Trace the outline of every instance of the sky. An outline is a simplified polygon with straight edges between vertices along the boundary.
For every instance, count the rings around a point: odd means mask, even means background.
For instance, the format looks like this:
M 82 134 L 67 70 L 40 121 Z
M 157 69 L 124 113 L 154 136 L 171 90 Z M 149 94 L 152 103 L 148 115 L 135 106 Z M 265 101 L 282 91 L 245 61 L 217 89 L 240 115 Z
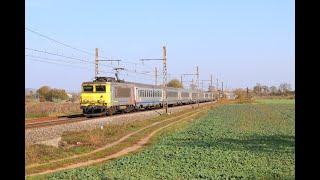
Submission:
M 120 72 L 119 78 L 124 80 L 151 84 L 155 83 L 154 70 L 156 66 L 158 73 L 158 84 L 162 83 L 162 61 L 143 61 L 139 59 L 163 59 L 163 46 L 166 46 L 168 80 L 175 78 L 181 80 L 181 74 L 195 74 L 198 65 L 199 73 L 200 87 L 208 88 L 211 74 L 215 83 L 218 78 L 220 88 L 223 81 L 224 89 L 251 88 L 257 83 L 269 86 L 278 86 L 282 83 L 289 83 L 295 90 L 295 2 L 291 0 L 222 0 L 199 0 L 169 1 L 171 0 L 153 1 L 142 0 L 130 1 L 119 0 L 115 1 L 107 0 L 81 1 L 70 0 L 66 1 L 58 0 L 25 0 L 25 48 L 25 87 L 37 89 L 45 85 L 55 88 L 61 88 L 70 91 L 80 91 L 82 82 L 94 80 L 95 74 L 95 48 L 99 48 L 99 60 L 120 60 L 119 65 L 115 62 L 99 61 L 100 76 L 115 76 L 113 68 L 118 67 L 126 68 Z M 183 79 L 185 87 L 193 80 L 197 80 L 195 75 L 184 75 Z M 52 38 L 50 40 L 40 35 Z

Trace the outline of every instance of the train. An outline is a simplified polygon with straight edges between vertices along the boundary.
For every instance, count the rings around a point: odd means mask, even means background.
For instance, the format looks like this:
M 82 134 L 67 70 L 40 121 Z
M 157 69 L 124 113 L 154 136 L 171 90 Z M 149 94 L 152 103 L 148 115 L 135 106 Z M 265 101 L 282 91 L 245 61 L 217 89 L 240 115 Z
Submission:
M 81 86 L 80 107 L 86 117 L 110 115 L 117 113 L 126 113 L 134 111 L 146 110 L 150 109 L 163 108 L 165 102 L 164 99 L 164 87 L 159 85 L 154 85 L 131 82 L 127 82 L 110 77 L 97 77 L 91 82 L 83 82 Z M 217 100 L 216 98 L 213 92 L 212 92 L 179 88 L 167 87 L 167 106 L 173 106 L 206 102 Z

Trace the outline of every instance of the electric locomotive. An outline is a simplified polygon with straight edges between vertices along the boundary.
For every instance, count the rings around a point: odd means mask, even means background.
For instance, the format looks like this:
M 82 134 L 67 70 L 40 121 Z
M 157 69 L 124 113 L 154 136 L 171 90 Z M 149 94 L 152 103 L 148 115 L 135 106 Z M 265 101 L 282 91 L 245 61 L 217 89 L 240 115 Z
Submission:
M 96 116 L 111 115 L 120 112 L 127 112 L 136 111 L 142 109 L 150 109 L 163 107 L 164 100 L 163 97 L 164 92 L 162 86 L 151 85 L 131 82 L 125 82 L 122 80 L 116 79 L 112 77 L 98 77 L 92 82 L 82 82 L 82 90 L 80 102 L 80 107 L 83 111 L 83 114 L 88 117 Z M 167 87 L 167 100 L 168 106 L 180 105 L 185 104 L 213 101 L 215 98 L 212 92 L 208 92 L 195 90 Z

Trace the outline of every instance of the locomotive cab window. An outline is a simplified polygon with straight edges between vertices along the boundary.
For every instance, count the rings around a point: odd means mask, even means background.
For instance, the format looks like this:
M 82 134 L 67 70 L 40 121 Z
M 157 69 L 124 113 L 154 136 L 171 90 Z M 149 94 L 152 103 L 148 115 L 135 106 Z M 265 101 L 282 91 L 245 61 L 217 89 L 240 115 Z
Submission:
M 106 92 L 106 86 L 98 85 L 100 86 L 96 86 L 96 92 Z
M 83 86 L 83 91 L 86 92 L 93 92 L 93 86 Z

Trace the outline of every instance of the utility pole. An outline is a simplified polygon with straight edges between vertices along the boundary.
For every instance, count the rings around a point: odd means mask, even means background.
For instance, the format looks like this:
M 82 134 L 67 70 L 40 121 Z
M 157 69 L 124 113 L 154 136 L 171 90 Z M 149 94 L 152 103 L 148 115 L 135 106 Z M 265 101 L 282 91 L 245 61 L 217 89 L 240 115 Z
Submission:
M 155 67 L 155 85 L 157 85 L 157 67 Z
M 212 77 L 212 73 L 211 76 L 210 82 L 211 86 L 210 90 L 213 91 L 213 86 Z
M 218 78 L 215 80 L 217 80 L 216 85 L 217 83 L 216 88 L 216 92 L 218 100 L 220 99 L 218 89 Z
M 183 86 L 183 82 L 182 77 L 185 75 L 198 75 L 196 74 L 182 74 L 181 77 L 181 83 Z M 193 83 L 193 78 L 192 81 Z M 186 80 L 185 82 L 187 82 Z
M 99 71 L 98 62 L 101 61 L 111 61 L 111 65 L 112 63 L 112 61 L 117 61 L 118 63 L 118 67 L 119 65 L 119 61 L 122 61 L 120 60 L 104 60 L 98 59 L 99 55 L 98 57 L 98 48 L 96 48 L 95 59 L 95 77 L 98 77 Z
M 204 90 L 204 83 L 202 82 L 207 81 L 212 81 L 210 80 L 201 80 L 202 90 Z M 210 83 L 209 85 L 209 90 L 210 88 Z
M 95 57 L 95 77 L 98 77 L 99 72 L 98 67 L 98 48 L 94 49 L 96 50 Z
M 211 98 L 213 98 L 213 86 L 212 77 L 212 73 L 211 76 L 210 83 L 211 85 L 211 89 L 210 87 L 211 94 Z
M 224 95 L 223 90 L 223 80 L 222 83 L 222 99 Z
M 198 66 L 196 66 L 196 73 L 197 77 L 196 82 L 197 80 L 196 84 L 197 82 L 197 90 L 199 87 L 199 75 Z
M 163 97 L 163 108 L 167 109 L 166 110 L 166 113 L 168 113 L 168 109 L 167 96 L 167 74 L 168 76 L 167 72 L 166 57 L 166 48 L 167 47 L 163 46 L 163 59 L 140 59 L 141 61 L 156 60 L 162 60 L 163 62 L 163 83 L 164 87 L 163 90 L 164 88 Z
M 165 103 L 164 104 L 164 108 L 166 109 L 166 113 L 168 113 L 168 109 L 167 96 L 167 73 L 166 58 L 166 48 L 167 47 L 163 46 L 163 76 L 164 92 L 164 99 Z

